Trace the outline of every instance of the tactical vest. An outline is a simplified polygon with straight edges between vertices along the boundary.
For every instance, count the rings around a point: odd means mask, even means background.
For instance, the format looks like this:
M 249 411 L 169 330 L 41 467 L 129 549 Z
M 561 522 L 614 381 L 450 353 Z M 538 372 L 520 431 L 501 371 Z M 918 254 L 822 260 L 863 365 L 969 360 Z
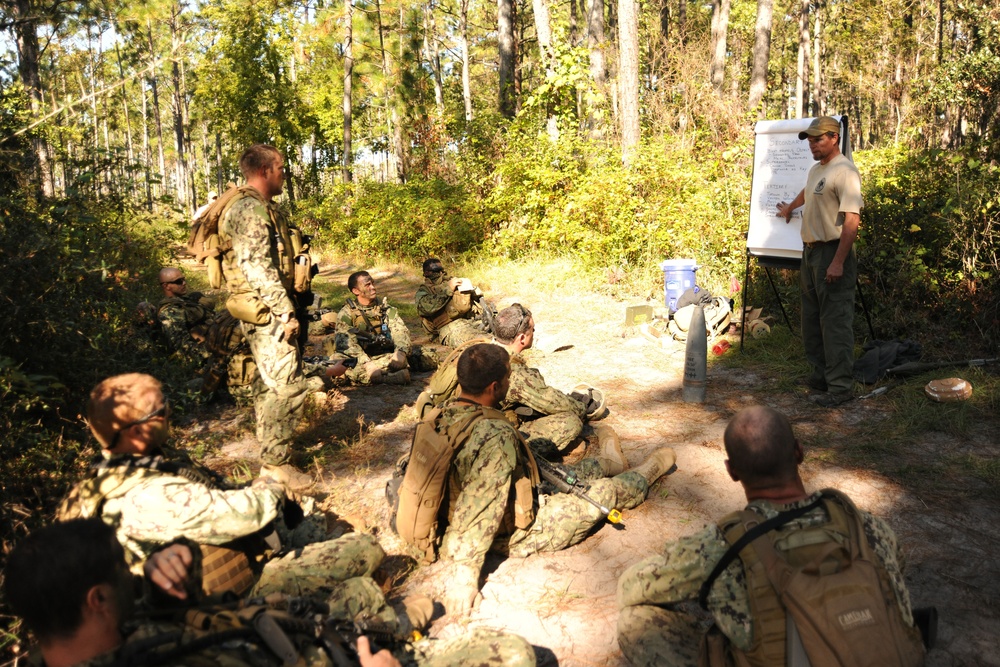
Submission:
M 477 408 L 441 432 L 440 427 L 441 408 L 434 409 L 416 428 L 402 483 L 398 490 L 398 505 L 392 526 L 400 537 L 420 554 L 424 562 L 434 562 L 437 548 L 446 529 L 453 499 L 446 503 L 451 465 L 457 452 L 469 438 L 476 424 L 483 419 L 506 420 L 504 414 L 491 408 L 472 404 Z M 535 519 L 535 492 L 540 480 L 537 465 L 531 452 L 515 428 L 518 445 L 518 461 L 512 474 L 514 493 L 514 528 L 527 529 Z
M 432 317 L 420 317 L 424 329 L 429 333 L 435 332 L 452 321 L 465 318 L 472 310 L 472 293 L 454 292 L 445 306 Z M 428 290 L 437 294 L 443 286 L 446 287 L 447 273 L 438 278 L 433 280 L 426 278 L 424 284 Z
M 489 339 L 483 338 L 477 338 L 465 342 L 453 349 L 444 362 L 440 364 L 430 380 L 427 386 L 418 397 L 415 406 L 416 413 L 419 419 L 424 419 L 432 407 L 440 407 L 447 401 L 456 395 L 458 386 L 457 371 L 458 360 L 463 352 L 470 347 L 477 344 L 490 343 Z
M 57 509 L 56 521 L 66 521 L 78 518 L 101 518 L 106 501 L 122 498 L 139 485 L 152 478 L 168 475 L 179 476 L 215 489 L 229 488 L 225 481 L 213 472 L 195 464 L 182 454 L 174 453 L 178 458 L 170 461 L 162 455 L 146 457 L 122 456 L 99 461 L 91 467 L 90 476 L 75 485 Z M 267 546 L 252 538 L 239 538 L 228 546 L 216 545 L 199 545 L 202 553 L 202 589 L 208 595 L 232 592 L 238 595 L 250 590 L 256 579 L 250 560 L 258 560 Z M 135 554 L 126 549 L 126 558 L 131 568 L 141 565 Z
M 348 299 L 346 303 L 350 314 L 353 328 L 373 336 L 384 336 L 385 344 L 375 340 L 369 340 L 359 337 L 357 342 L 369 357 L 394 351 L 388 324 L 389 318 L 397 312 L 388 305 L 387 299 L 383 298 L 380 304 L 363 306 L 353 299 Z
M 189 330 L 199 330 L 195 328 L 200 326 L 200 331 L 203 335 L 207 330 L 207 322 L 212 314 L 212 310 L 204 306 L 200 302 L 201 294 L 196 292 L 189 295 L 165 298 L 159 302 L 156 311 L 157 319 L 166 307 L 181 307 L 184 312 L 186 325 Z
M 272 202 L 267 202 L 261 193 L 251 186 L 239 187 L 240 195 L 229 200 L 224 211 L 220 216 L 218 231 L 221 246 L 232 248 L 232 239 L 227 221 L 233 205 L 249 196 L 264 206 L 268 215 L 267 227 L 269 244 L 269 256 L 273 261 L 281 282 L 290 298 L 295 294 L 296 276 L 295 259 L 303 250 L 302 236 L 298 229 L 290 227 L 286 218 Z M 235 257 L 235 253 L 228 250 L 221 254 L 222 270 L 230 296 L 225 307 L 238 319 L 253 324 L 267 324 L 270 320 L 270 310 L 247 280 Z
M 888 573 L 878 561 L 866 538 L 861 518 L 853 503 L 839 491 L 823 490 L 823 505 L 830 518 L 826 523 L 798 529 L 767 532 L 738 553 L 744 569 L 753 628 L 753 644 L 747 652 L 740 651 L 717 634 L 713 639 L 726 645 L 722 652 L 709 641 L 703 644 L 700 666 L 735 665 L 742 667 L 786 666 L 787 629 L 792 628 L 800 637 L 792 644 L 804 650 L 814 665 L 922 665 L 924 650 L 917 629 L 904 623 Z M 735 544 L 746 532 L 763 521 L 759 514 L 748 509 L 725 516 L 718 524 L 730 545 Z M 780 593 L 774 580 L 783 581 Z

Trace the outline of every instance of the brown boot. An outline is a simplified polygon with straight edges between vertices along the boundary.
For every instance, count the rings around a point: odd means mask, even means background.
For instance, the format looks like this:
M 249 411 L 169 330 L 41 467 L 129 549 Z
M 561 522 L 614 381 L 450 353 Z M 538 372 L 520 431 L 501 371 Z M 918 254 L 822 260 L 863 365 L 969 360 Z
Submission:
M 386 384 L 405 385 L 410 383 L 410 375 L 409 370 L 405 369 L 390 373 L 389 373 L 383 377 L 381 381 Z
M 263 464 L 260 471 L 260 477 L 267 477 L 274 480 L 293 493 L 302 493 L 311 489 L 315 484 L 314 479 L 309 475 L 298 470 L 290 464 L 285 464 L 278 466 Z
M 394 352 L 392 359 L 389 364 L 387 370 L 391 372 L 402 370 L 407 368 L 408 364 L 407 358 L 403 350 L 397 348 Z
M 364 365 L 364 369 L 370 384 L 374 384 L 384 381 L 385 373 L 376 362 L 369 362 Z
M 623 453 L 618 435 L 610 425 L 601 423 L 592 426 L 598 439 L 597 452 L 591 456 L 599 462 L 605 475 L 610 477 L 622 473 L 626 468 L 628 462 Z
M 648 481 L 649 486 L 654 483 L 674 466 L 676 459 L 675 451 L 669 447 L 662 447 L 656 451 L 651 455 L 640 465 L 630 469 L 625 472 L 636 472 Z

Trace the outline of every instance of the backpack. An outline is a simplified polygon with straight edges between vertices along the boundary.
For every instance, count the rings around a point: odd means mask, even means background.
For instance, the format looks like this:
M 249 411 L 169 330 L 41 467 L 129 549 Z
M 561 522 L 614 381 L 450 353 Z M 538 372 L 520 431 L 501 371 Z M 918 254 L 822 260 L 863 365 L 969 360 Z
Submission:
M 816 667 L 910 666 L 923 664 L 924 650 L 919 631 L 903 621 L 887 571 L 879 563 L 865 535 L 860 514 L 849 498 L 839 492 L 826 488 L 817 501 L 762 522 L 760 515 L 748 509 L 725 517 L 718 525 L 731 546 L 703 585 L 698 600 L 705 609 L 713 580 L 738 556 L 743 563 L 754 627 L 754 646 L 746 653 L 733 648 L 719 631 L 707 634 L 699 658 L 700 667 L 775 665 L 809 665 Z M 830 518 L 825 524 L 776 533 L 774 529 L 817 508 L 822 503 Z
M 239 322 L 227 309 L 221 309 L 214 316 L 208 327 L 205 337 L 205 347 L 213 355 L 203 370 L 201 392 L 206 395 L 212 394 L 224 384 L 234 387 L 248 384 L 256 370 L 249 348 Z M 235 369 L 229 361 L 239 352 L 246 353 L 247 359 Z
M 481 338 L 475 338 L 463 343 L 454 349 L 439 366 L 430 379 L 427 386 L 421 393 L 416 401 L 415 408 L 418 419 L 424 419 L 429 409 L 442 406 L 449 399 L 456 395 L 458 386 L 457 369 L 458 360 L 464 351 L 474 345 L 478 344 L 489 343 L 489 339 Z
M 731 321 L 732 312 L 729 300 L 719 297 L 713 297 L 703 306 L 705 315 L 706 331 L 709 338 L 724 334 L 727 330 Z M 692 303 L 677 310 L 668 324 L 668 330 L 676 341 L 686 341 L 692 318 L 698 304 Z
M 187 251 L 201 263 L 206 265 L 210 285 L 214 289 L 220 289 L 226 285 L 222 267 L 222 256 L 232 249 L 232 244 L 228 242 L 223 243 L 218 235 L 219 222 L 231 206 L 245 195 L 260 199 L 260 194 L 252 187 L 244 186 L 242 187 L 231 187 L 216 200 L 193 222 L 191 231 L 187 244 Z
M 505 419 L 501 412 L 481 406 L 466 418 L 451 425 L 444 434 L 437 429 L 442 410 L 436 407 L 418 425 L 414 433 L 408 460 L 397 466 L 404 471 L 401 482 L 395 490 L 395 499 L 389 494 L 390 504 L 394 503 L 390 525 L 401 539 L 413 547 L 426 564 L 436 560 L 436 549 L 446 521 L 448 504 L 443 502 L 447 494 L 447 478 L 455 454 L 468 438 L 477 422 L 484 418 Z

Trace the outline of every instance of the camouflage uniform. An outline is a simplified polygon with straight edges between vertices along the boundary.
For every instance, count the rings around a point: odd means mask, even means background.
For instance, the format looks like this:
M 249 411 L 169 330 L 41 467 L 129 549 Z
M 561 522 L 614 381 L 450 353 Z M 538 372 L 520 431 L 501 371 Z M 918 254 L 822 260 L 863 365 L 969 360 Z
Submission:
M 750 612 L 746 581 L 742 560 L 736 558 L 714 583 L 708 598 L 709 616 L 702 613 L 696 602 L 702 584 L 730 546 L 717 525 L 713 524 L 693 535 L 667 544 L 663 553 L 646 559 L 629 568 L 621 577 L 618 588 L 619 615 L 618 628 L 619 645 L 631 664 L 642 667 L 657 665 L 696 665 L 700 638 L 713 620 L 737 649 L 746 650 L 752 646 L 754 624 Z M 890 578 L 904 620 L 909 626 L 913 623 L 908 593 L 903 578 L 904 559 L 893 532 L 883 520 L 861 511 L 866 537 Z M 746 508 L 760 514 L 763 522 L 779 513 L 808 505 L 821 495 L 816 493 L 806 499 L 786 505 L 776 505 L 764 500 L 753 500 Z M 828 520 L 825 510 L 819 507 L 781 528 L 777 532 L 818 525 Z
M 324 345 L 324 351 L 329 356 L 340 354 L 357 359 L 357 366 L 346 373 L 347 378 L 357 384 L 370 384 L 370 377 L 365 365 L 374 362 L 381 371 L 387 371 L 395 350 L 400 350 L 408 357 L 413 349 L 408 329 L 395 308 L 389 307 L 385 298 L 382 301 L 365 306 L 352 300 L 356 307 L 346 304 L 338 313 L 336 331 L 333 342 L 328 338 Z M 380 345 L 359 337 L 358 333 L 374 336 L 382 334 L 381 324 L 385 321 L 388 330 L 388 345 Z
M 344 599 L 346 617 L 351 604 L 391 622 L 396 619 L 370 576 L 386 555 L 373 536 L 353 533 L 331 540 L 327 538 L 325 516 L 311 513 L 312 502 L 302 503 L 307 516 L 292 530 L 283 523 L 285 496 L 281 485 L 266 482 L 262 487 L 224 488 L 214 473 L 193 463 L 182 454 L 165 449 L 163 454 L 142 458 L 130 454 L 105 458 L 94 466 L 90 476 L 76 485 L 56 516 L 61 520 L 97 516 L 115 528 L 131 568 L 139 574 L 146 558 L 170 541 L 182 537 L 199 544 L 224 545 L 240 537 L 252 535 L 273 526 L 290 552 L 266 561 L 251 595 L 262 595 L 279 591 L 295 595 L 323 593 L 331 596 L 331 602 Z
M 521 356 L 513 356 L 511 360 L 510 388 L 501 408 L 509 411 L 523 406 L 544 416 L 532 419 L 520 418 L 519 429 L 531 446 L 543 451 L 553 447 L 559 450 L 566 449 L 581 433 L 587 409 L 583 403 L 557 389 L 548 386 L 539 370 L 527 366 Z
M 195 292 L 179 296 L 164 298 L 157 306 L 156 317 L 172 349 L 187 357 L 190 361 L 199 363 L 210 356 L 204 346 L 191 335 L 191 330 L 198 326 L 207 326 L 212 317 L 213 309 L 206 302 L 201 293 Z
M 533 522 L 525 530 L 514 527 L 513 486 L 514 471 L 525 465 L 524 447 L 514 427 L 508 421 L 484 418 L 477 422 L 465 443 L 456 453 L 449 475 L 449 505 L 448 522 L 440 552 L 442 558 L 456 563 L 456 580 L 477 582 L 487 552 L 492 548 L 515 557 L 525 557 L 537 552 L 556 551 L 580 542 L 603 517 L 598 508 L 573 495 L 538 496 L 538 508 Z M 608 507 L 632 508 L 644 501 L 648 488 L 648 482 L 636 472 L 625 472 L 613 478 L 600 479 L 592 484 L 588 495 Z M 439 423 L 439 432 L 444 432 L 449 425 L 465 418 L 477 407 L 457 402 L 444 407 Z M 600 466 L 595 460 L 585 459 L 579 472 L 591 477 Z
M 437 641 L 423 640 L 394 652 L 395 657 L 408 667 L 531 667 L 535 665 L 535 656 L 531 645 L 519 636 L 484 628 L 476 628 L 455 639 Z M 280 667 L 283 663 L 253 635 L 236 641 L 210 644 L 188 653 L 180 652 L 175 659 L 156 662 L 164 667 Z M 152 623 L 146 622 L 130 633 L 121 647 L 88 661 L 79 663 L 78 667 L 106 667 L 127 663 L 122 659 L 126 654 L 132 657 L 131 664 L 153 646 L 161 646 L 164 653 L 205 636 L 207 632 L 177 623 Z M 302 667 L 329 667 L 334 664 L 312 637 L 306 637 L 299 633 L 290 633 L 303 660 Z M 43 667 L 41 653 L 32 653 L 28 663 L 32 667 Z
M 283 340 L 284 329 L 279 318 L 285 315 L 296 317 L 296 311 L 293 299 L 293 249 L 287 220 L 273 204 L 266 205 L 255 197 L 245 196 L 232 204 L 219 223 L 220 240 L 232 242 L 233 249 L 223 255 L 223 269 L 229 285 L 232 298 L 259 299 L 270 313 L 270 321 L 264 325 L 242 321 L 241 326 L 257 366 L 263 386 L 256 391 L 254 404 L 261 461 L 271 465 L 282 465 L 290 459 L 289 444 L 303 413 L 305 400 L 311 389 L 302 371 L 301 353 L 294 341 Z
M 426 278 L 423 284 L 417 289 L 415 297 L 417 313 L 421 317 L 425 328 L 432 338 L 438 337 L 442 345 L 456 347 L 469 340 L 483 336 L 484 332 L 469 319 L 472 315 L 472 310 L 457 316 L 446 323 L 435 326 L 429 321 L 439 316 L 451 305 L 457 294 L 449 286 L 450 277 L 443 272 L 438 278 L 433 280 Z

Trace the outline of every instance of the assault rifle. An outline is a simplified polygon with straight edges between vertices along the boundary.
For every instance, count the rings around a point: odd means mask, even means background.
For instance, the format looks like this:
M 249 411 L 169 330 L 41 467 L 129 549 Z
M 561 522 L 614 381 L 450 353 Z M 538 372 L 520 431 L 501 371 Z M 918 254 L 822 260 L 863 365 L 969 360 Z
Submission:
M 358 360 L 352 357 L 347 357 L 343 359 L 334 359 L 327 356 L 312 356 L 308 357 L 303 357 L 302 362 L 324 367 L 333 366 L 341 362 L 342 362 L 345 367 L 350 368 L 356 367 Z
M 292 597 L 277 593 L 266 596 L 199 606 L 185 609 L 159 610 L 148 613 L 149 618 L 182 617 L 185 626 L 194 632 L 195 638 L 188 640 L 189 633 L 169 632 L 128 643 L 124 646 L 115 667 L 177 664 L 178 659 L 199 651 L 238 640 L 257 643 L 266 648 L 285 665 L 303 664 L 299 649 L 304 643 L 291 638 L 313 643 L 325 653 L 336 667 L 355 667 L 361 664 L 357 652 L 357 639 L 363 635 L 370 639 L 372 653 L 386 647 L 396 654 L 408 651 L 408 644 L 420 638 L 419 633 L 406 637 L 376 617 L 365 617 L 350 621 L 330 617 L 329 606 L 321 599 L 306 596 Z
M 560 492 L 572 494 L 586 501 L 599 509 L 609 523 L 620 529 L 624 528 L 620 511 L 613 508 L 609 509 L 586 494 L 590 486 L 584 483 L 571 471 L 561 466 L 550 462 L 540 456 L 534 456 L 540 476 Z

